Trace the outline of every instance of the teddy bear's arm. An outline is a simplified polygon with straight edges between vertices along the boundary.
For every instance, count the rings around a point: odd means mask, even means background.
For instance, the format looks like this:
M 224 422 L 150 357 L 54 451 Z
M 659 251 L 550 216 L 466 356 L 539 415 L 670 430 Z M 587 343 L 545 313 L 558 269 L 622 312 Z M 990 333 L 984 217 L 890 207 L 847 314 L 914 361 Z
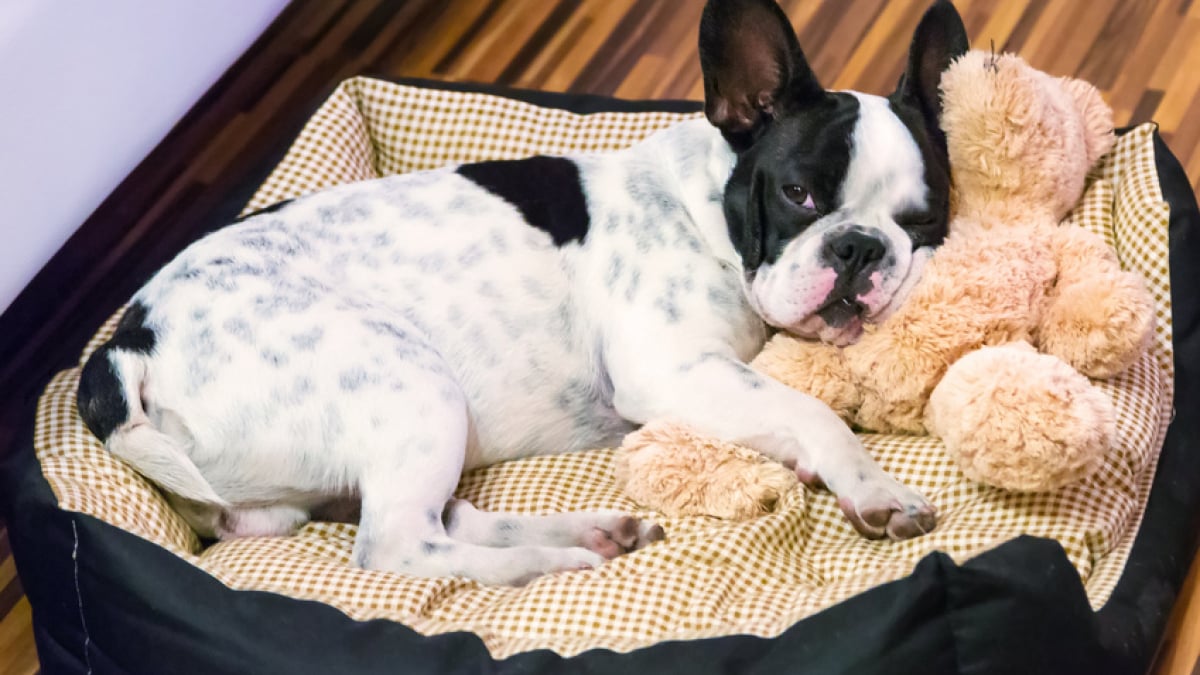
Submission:
M 861 400 L 861 394 L 849 371 L 841 349 L 824 343 L 801 340 L 781 332 L 773 337 L 750 365 L 757 370 L 793 388 L 815 397 L 825 403 L 847 423 L 852 423 Z
M 1036 337 L 1040 350 L 1059 357 L 1089 377 L 1106 378 L 1122 372 L 1146 349 L 1154 330 L 1154 303 L 1140 274 L 1122 269 L 1113 251 L 1101 237 L 1082 227 L 1068 223 L 1057 228 L 1054 244 L 1058 265 L 1058 276 L 1055 286 L 1048 295 L 1037 329 Z
M 934 334 L 923 334 L 909 329 L 924 322 L 916 322 L 914 326 L 886 324 L 877 332 L 866 336 L 858 343 L 847 349 L 846 358 L 850 370 L 859 384 L 861 403 L 854 421 L 859 427 L 881 433 L 926 434 L 923 418 L 928 396 L 941 377 L 947 364 L 952 361 L 956 345 L 937 340 Z

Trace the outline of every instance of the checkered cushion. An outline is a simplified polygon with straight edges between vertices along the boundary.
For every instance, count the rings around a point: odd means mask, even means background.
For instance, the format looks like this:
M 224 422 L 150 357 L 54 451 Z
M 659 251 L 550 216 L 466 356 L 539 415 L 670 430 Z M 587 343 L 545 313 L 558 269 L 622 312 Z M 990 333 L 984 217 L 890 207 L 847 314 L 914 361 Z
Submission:
M 772 637 L 803 617 L 875 585 L 904 576 L 928 552 L 941 549 L 961 561 L 1024 532 L 1058 539 L 1085 582 L 1092 605 L 1103 605 L 1120 576 L 1144 508 L 1171 408 L 1172 358 L 1167 256 L 1167 208 L 1156 183 L 1152 126 L 1126 133 L 1100 168 L 1073 220 L 1108 237 L 1125 265 L 1144 274 L 1158 302 L 1158 334 L 1151 351 L 1122 376 L 1099 385 L 1118 405 L 1121 448 L 1085 483 L 1047 495 L 1009 494 L 966 481 L 932 438 L 865 435 L 866 445 L 886 469 L 932 498 L 944 516 L 933 534 L 903 543 L 865 541 L 851 530 L 829 494 L 797 487 L 782 499 L 775 513 L 742 524 L 697 517 L 661 520 L 669 540 L 594 570 L 542 577 L 525 588 L 486 587 L 462 578 L 418 579 L 348 567 L 355 526 L 312 522 L 293 537 L 229 540 L 202 550 L 196 537 L 149 484 L 106 452 L 77 417 L 74 404 L 79 368 L 57 374 L 40 400 L 36 423 L 35 451 L 62 508 L 87 513 L 164 546 L 234 588 L 263 590 L 329 603 L 355 619 L 391 618 L 426 634 L 467 629 L 478 634 L 497 658 L 540 647 L 568 655 L 594 647 L 625 651 L 659 641 L 745 633 Z M 657 113 L 576 115 L 486 95 L 414 88 L 358 77 L 345 82 L 315 115 L 285 158 L 246 207 L 250 210 L 341 182 L 471 160 L 620 148 L 688 115 Z M 637 510 L 613 485 L 611 449 L 512 462 L 467 474 L 457 492 L 482 508 L 528 513 L 605 508 Z M 83 358 L 113 332 L 115 316 L 94 337 Z

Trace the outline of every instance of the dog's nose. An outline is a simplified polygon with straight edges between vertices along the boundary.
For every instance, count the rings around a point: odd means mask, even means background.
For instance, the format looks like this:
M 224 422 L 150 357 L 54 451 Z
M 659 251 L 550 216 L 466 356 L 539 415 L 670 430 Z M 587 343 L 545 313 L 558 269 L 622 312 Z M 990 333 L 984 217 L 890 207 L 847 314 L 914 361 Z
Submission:
M 834 266 L 847 273 L 854 274 L 866 268 L 882 259 L 886 251 L 886 244 L 878 238 L 859 232 L 853 232 L 844 233 L 828 241 L 824 248 L 824 255 Z

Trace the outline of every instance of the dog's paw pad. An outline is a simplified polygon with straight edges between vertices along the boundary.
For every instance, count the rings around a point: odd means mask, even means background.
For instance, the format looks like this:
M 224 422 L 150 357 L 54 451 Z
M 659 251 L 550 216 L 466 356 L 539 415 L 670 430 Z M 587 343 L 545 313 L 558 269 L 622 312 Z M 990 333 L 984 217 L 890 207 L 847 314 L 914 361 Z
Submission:
M 632 549 L 637 543 L 640 523 L 638 519 L 632 516 L 623 516 L 616 523 L 612 529 L 611 535 L 615 541 L 628 551 Z
M 839 506 L 854 528 L 869 539 L 882 539 L 901 540 L 913 538 L 929 533 L 937 526 L 937 510 L 917 495 L 902 495 L 910 498 L 902 500 L 885 492 L 876 492 L 856 500 L 845 496 L 838 499 Z
M 585 537 L 584 545 L 589 549 L 593 550 L 610 559 L 618 555 L 639 550 L 653 543 L 665 539 L 665 532 L 660 525 L 628 515 L 623 515 L 606 525 L 593 528 Z M 612 545 L 620 550 L 614 554 L 610 554 Z
M 613 539 L 611 533 L 605 530 L 596 527 L 584 536 L 584 548 L 602 556 L 608 560 L 615 558 L 627 552 L 626 548 L 617 541 Z

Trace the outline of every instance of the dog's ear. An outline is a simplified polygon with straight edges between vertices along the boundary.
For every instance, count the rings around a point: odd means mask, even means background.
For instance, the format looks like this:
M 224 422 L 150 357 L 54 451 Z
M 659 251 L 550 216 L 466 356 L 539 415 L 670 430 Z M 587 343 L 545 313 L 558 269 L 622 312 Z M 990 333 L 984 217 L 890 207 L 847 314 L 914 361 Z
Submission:
M 749 147 L 782 109 L 804 104 L 821 96 L 824 91 L 806 61 L 795 33 L 786 15 L 774 0 L 708 0 L 700 24 L 699 51 L 705 91 L 705 110 L 708 120 L 720 130 L 736 151 L 742 151 Z
M 940 82 L 942 74 L 954 61 L 969 50 L 969 42 L 963 22 L 957 10 L 949 0 L 937 0 L 927 11 L 916 28 L 910 49 L 907 66 L 896 91 L 892 96 L 893 100 L 914 107 L 922 114 L 929 134 L 944 150 L 945 142 L 939 124 L 941 111 Z

